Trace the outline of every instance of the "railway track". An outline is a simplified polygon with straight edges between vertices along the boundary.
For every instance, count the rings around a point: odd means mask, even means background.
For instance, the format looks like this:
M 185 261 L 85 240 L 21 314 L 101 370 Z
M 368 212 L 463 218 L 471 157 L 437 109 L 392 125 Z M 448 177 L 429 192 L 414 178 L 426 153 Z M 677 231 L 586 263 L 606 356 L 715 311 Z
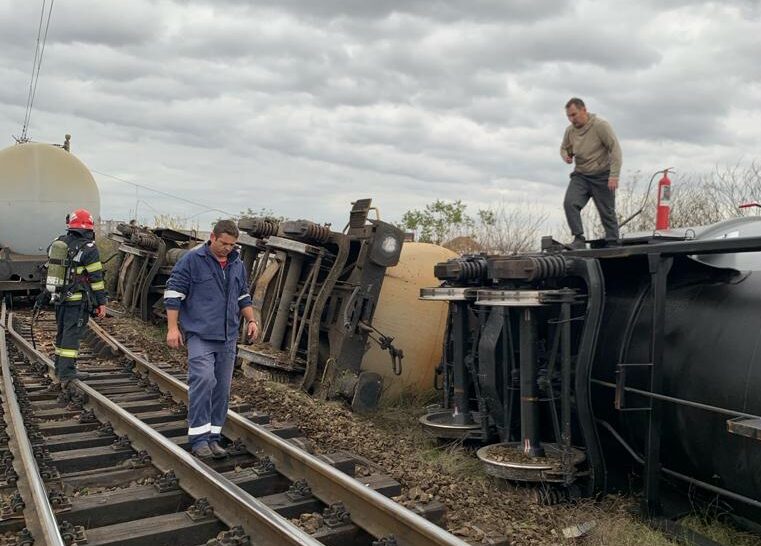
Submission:
M 90 372 L 89 379 L 73 381 L 64 392 L 48 376 L 54 364 L 41 349 L 49 346 L 54 324 L 50 319 L 37 322 L 33 336 L 29 317 L 2 310 L 0 334 L 4 431 L 0 430 L 0 449 L 6 469 L 0 492 L 5 500 L 0 518 L 0 533 L 16 533 L 13 544 L 164 545 L 382 545 L 466 545 L 427 519 L 441 518 L 444 508 L 435 502 L 413 512 L 388 498 L 399 493 L 399 483 L 373 470 L 370 464 L 344 453 L 317 456 L 310 453 L 296 426 L 274 422 L 246 406 L 232 407 L 223 431 L 231 456 L 224 460 L 203 462 L 189 454 L 185 418 L 187 395 L 184 372 L 166 364 L 149 362 L 134 348 L 122 343 L 91 321 L 79 362 L 80 370 Z M 353 477 L 359 467 L 363 475 Z

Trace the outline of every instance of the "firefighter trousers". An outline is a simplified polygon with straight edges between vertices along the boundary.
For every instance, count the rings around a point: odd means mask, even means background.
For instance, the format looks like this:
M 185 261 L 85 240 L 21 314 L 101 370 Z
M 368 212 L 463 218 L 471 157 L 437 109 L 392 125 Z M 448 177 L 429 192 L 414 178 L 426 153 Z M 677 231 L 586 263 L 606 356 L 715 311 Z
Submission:
M 55 344 L 55 368 L 56 374 L 60 380 L 69 379 L 76 375 L 76 363 L 79 353 L 80 341 L 89 318 L 85 305 L 81 302 L 74 303 L 63 303 L 56 306 L 57 334 Z

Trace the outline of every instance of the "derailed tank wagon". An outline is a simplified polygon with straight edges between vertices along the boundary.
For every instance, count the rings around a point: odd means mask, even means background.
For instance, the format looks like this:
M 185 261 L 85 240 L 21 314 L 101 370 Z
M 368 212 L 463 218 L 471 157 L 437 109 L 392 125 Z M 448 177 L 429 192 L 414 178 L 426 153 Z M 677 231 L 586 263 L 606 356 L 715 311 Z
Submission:
M 111 295 L 119 301 L 126 312 L 147 321 L 164 316 L 163 301 L 164 288 L 173 267 L 184 254 L 195 246 L 204 242 L 193 233 L 166 228 L 149 228 L 133 224 L 122 223 L 117 226 L 117 231 L 107 236 L 119 244 L 114 268 L 115 274 L 108 277 L 108 288 Z
M 643 507 L 650 515 L 661 511 L 661 478 L 723 497 L 739 512 L 757 519 L 761 505 L 761 357 L 756 348 L 761 322 L 761 221 L 746 217 L 662 238 L 648 237 L 625 239 L 622 247 L 564 252 L 548 240 L 542 253 L 514 256 L 471 256 L 440 263 L 435 270 L 442 285 L 421 291 L 421 298 L 450 302 L 449 326 L 441 370 L 442 406 L 421 419 L 422 426 L 434 436 L 469 438 L 486 444 L 478 452 L 487 472 L 503 478 L 535 484 L 556 484 L 547 500 L 608 491 L 636 475 L 644 486 Z
M 402 351 L 393 345 L 393 339 L 373 327 L 373 321 L 386 269 L 399 263 L 404 237 L 403 231 L 379 219 L 368 219 L 372 200 L 364 199 L 354 202 L 348 223 L 342 232 L 332 231 L 329 227 L 306 220 L 286 221 L 277 223 L 260 218 L 242 218 L 238 226 L 257 241 L 255 255 L 250 258 L 244 253 L 244 259 L 252 260 L 251 291 L 255 312 L 262 330 L 256 343 L 239 347 L 239 357 L 253 369 L 300 384 L 304 389 L 323 397 L 348 399 L 355 410 L 363 411 L 375 407 L 382 388 L 382 375 L 362 369 L 362 362 L 370 340 L 374 340 L 389 353 L 389 366 L 401 374 Z
M 84 164 L 70 152 L 70 136 L 66 135 L 65 144 L 59 145 L 31 142 L 24 142 L 0 150 L 0 296 L 25 295 L 34 294 L 41 289 L 45 279 L 45 265 L 47 261 L 47 248 L 51 241 L 66 228 L 65 218 L 68 213 L 78 208 L 87 208 L 97 219 L 100 209 L 100 195 L 93 176 Z
M 373 361 L 373 370 L 363 368 L 363 360 L 372 340 L 386 352 L 387 369 L 401 374 L 403 351 L 393 343 L 393 334 L 379 331 L 373 324 L 387 268 L 397 265 L 402 253 L 405 233 L 391 224 L 368 216 L 374 209 L 369 198 L 354 202 L 346 228 L 340 232 L 309 220 L 284 220 L 244 217 L 239 220 L 241 256 L 249 275 L 250 291 L 261 332 L 258 340 L 242 339 L 238 349 L 238 358 L 245 373 L 294 383 L 321 397 L 346 399 L 358 411 L 372 409 L 378 401 L 384 382 Z M 166 282 L 173 266 L 185 252 L 204 242 L 191 234 L 165 229 L 150 229 L 122 223 L 110 237 L 120 243 L 116 277 L 112 291 L 126 311 L 145 320 L 164 317 L 162 298 Z

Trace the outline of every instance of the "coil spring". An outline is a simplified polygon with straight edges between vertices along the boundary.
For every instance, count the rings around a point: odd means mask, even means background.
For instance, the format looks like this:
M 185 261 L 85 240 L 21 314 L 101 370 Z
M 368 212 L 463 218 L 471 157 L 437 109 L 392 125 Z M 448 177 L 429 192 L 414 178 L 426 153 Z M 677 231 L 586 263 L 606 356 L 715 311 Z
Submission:
M 150 250 L 157 250 L 159 247 L 159 242 L 157 237 L 152 234 L 148 233 L 143 233 L 135 231 L 131 236 L 131 242 L 136 245 Z
M 544 256 L 540 257 L 531 257 L 531 260 L 535 266 L 533 274 L 529 280 L 536 280 L 557 277 L 562 277 L 566 275 L 567 269 L 567 264 L 564 257 L 560 256 Z
M 478 280 L 484 278 L 487 270 L 487 261 L 483 258 L 478 258 L 474 259 L 460 260 L 460 269 L 457 281 L 463 281 Z
M 124 235 L 129 237 L 138 230 L 138 227 L 133 225 L 121 223 L 117 225 L 117 230 Z
M 273 219 L 256 217 L 258 218 L 253 218 L 241 219 L 239 222 L 239 227 L 253 237 L 262 238 L 269 237 L 276 234 L 279 228 L 279 222 Z
M 323 243 L 327 242 L 330 237 L 330 226 L 321 226 L 317 224 L 311 223 L 307 225 L 305 237 L 319 243 Z

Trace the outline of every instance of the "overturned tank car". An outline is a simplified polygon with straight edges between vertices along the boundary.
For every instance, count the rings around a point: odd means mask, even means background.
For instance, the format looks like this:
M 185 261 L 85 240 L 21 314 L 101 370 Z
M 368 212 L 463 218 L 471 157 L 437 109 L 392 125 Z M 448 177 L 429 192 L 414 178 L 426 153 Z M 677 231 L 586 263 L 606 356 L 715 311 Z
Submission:
M 484 444 L 477 453 L 488 472 L 501 478 L 545 486 L 536 490 L 547 501 L 628 486 L 632 475 L 644 486 L 643 510 L 650 515 L 661 513 L 663 493 L 685 486 L 723 499 L 735 513 L 758 520 L 761 498 L 761 355 L 757 349 L 761 320 L 761 222 L 756 218 L 741 218 L 710 226 L 657 236 L 627 237 L 620 247 L 567 251 L 547 238 L 541 253 L 512 256 L 467 256 L 439 263 L 434 270 L 442 285 L 421 290 L 421 299 L 449 302 L 449 324 L 439 377 L 442 397 L 440 407 L 421 418 L 423 429 L 440 438 L 467 438 Z
M 131 223 L 122 223 L 117 225 L 116 232 L 108 234 L 109 238 L 119 244 L 113 269 L 117 274 L 107 277 L 109 293 L 120 302 L 125 311 L 146 321 L 165 316 L 163 305 L 163 295 L 166 283 L 173 267 L 186 252 L 203 241 L 193 232 L 180 231 L 167 228 L 149 228 Z
M 348 223 L 342 232 L 331 230 L 330 226 L 303 220 L 277 222 L 267 218 L 241 218 L 238 223 L 240 229 L 255 240 L 256 244 L 243 253 L 243 259 L 251 264 L 250 282 L 255 314 L 261 327 L 260 338 L 251 344 L 239 346 L 238 356 L 244 363 L 244 370 L 251 374 L 263 374 L 299 384 L 305 389 L 323 397 L 348 399 L 353 409 L 363 411 L 373 408 L 379 398 L 383 383 L 381 374 L 363 369 L 362 362 L 371 339 L 388 352 L 389 364 L 397 374 L 401 372 L 403 352 L 393 344 L 393 339 L 373 327 L 373 321 L 386 269 L 398 263 L 404 240 L 404 233 L 396 227 L 377 218 L 367 219 L 372 208 L 370 198 L 354 202 Z
M 308 220 L 280 220 L 267 217 L 244 217 L 239 220 L 241 258 L 248 273 L 255 314 L 262 329 L 258 340 L 241 339 L 238 349 L 238 361 L 246 375 L 271 378 L 295 384 L 318 396 L 347 399 L 355 410 L 364 411 L 375 407 L 384 385 L 384 377 L 402 374 L 403 350 L 394 343 L 394 335 L 409 340 L 409 332 L 393 333 L 381 332 L 373 324 L 387 268 L 397 265 L 403 250 L 404 232 L 379 218 L 369 198 L 354 202 L 348 224 L 341 232 Z M 164 317 L 163 292 L 172 268 L 185 253 L 204 241 L 194 233 L 161 228 L 151 229 L 130 224 L 121 224 L 109 237 L 119 243 L 117 275 L 112 277 L 110 291 L 121 303 L 126 312 L 147 320 Z M 434 248 L 419 249 L 413 259 L 429 270 L 434 256 L 442 256 Z M 385 365 L 380 369 L 377 355 L 373 352 L 366 368 L 362 364 L 372 342 L 385 353 Z M 417 355 L 417 365 L 430 370 L 435 366 L 431 358 L 438 358 L 436 347 L 425 355 Z M 402 280 L 419 278 L 419 266 L 407 264 Z M 415 381 L 426 375 L 423 370 L 416 375 L 407 374 L 402 381 Z M 446 309 L 432 312 L 442 321 Z M 389 309 L 381 315 L 389 322 Z M 367 219 L 373 209 L 377 217 Z

